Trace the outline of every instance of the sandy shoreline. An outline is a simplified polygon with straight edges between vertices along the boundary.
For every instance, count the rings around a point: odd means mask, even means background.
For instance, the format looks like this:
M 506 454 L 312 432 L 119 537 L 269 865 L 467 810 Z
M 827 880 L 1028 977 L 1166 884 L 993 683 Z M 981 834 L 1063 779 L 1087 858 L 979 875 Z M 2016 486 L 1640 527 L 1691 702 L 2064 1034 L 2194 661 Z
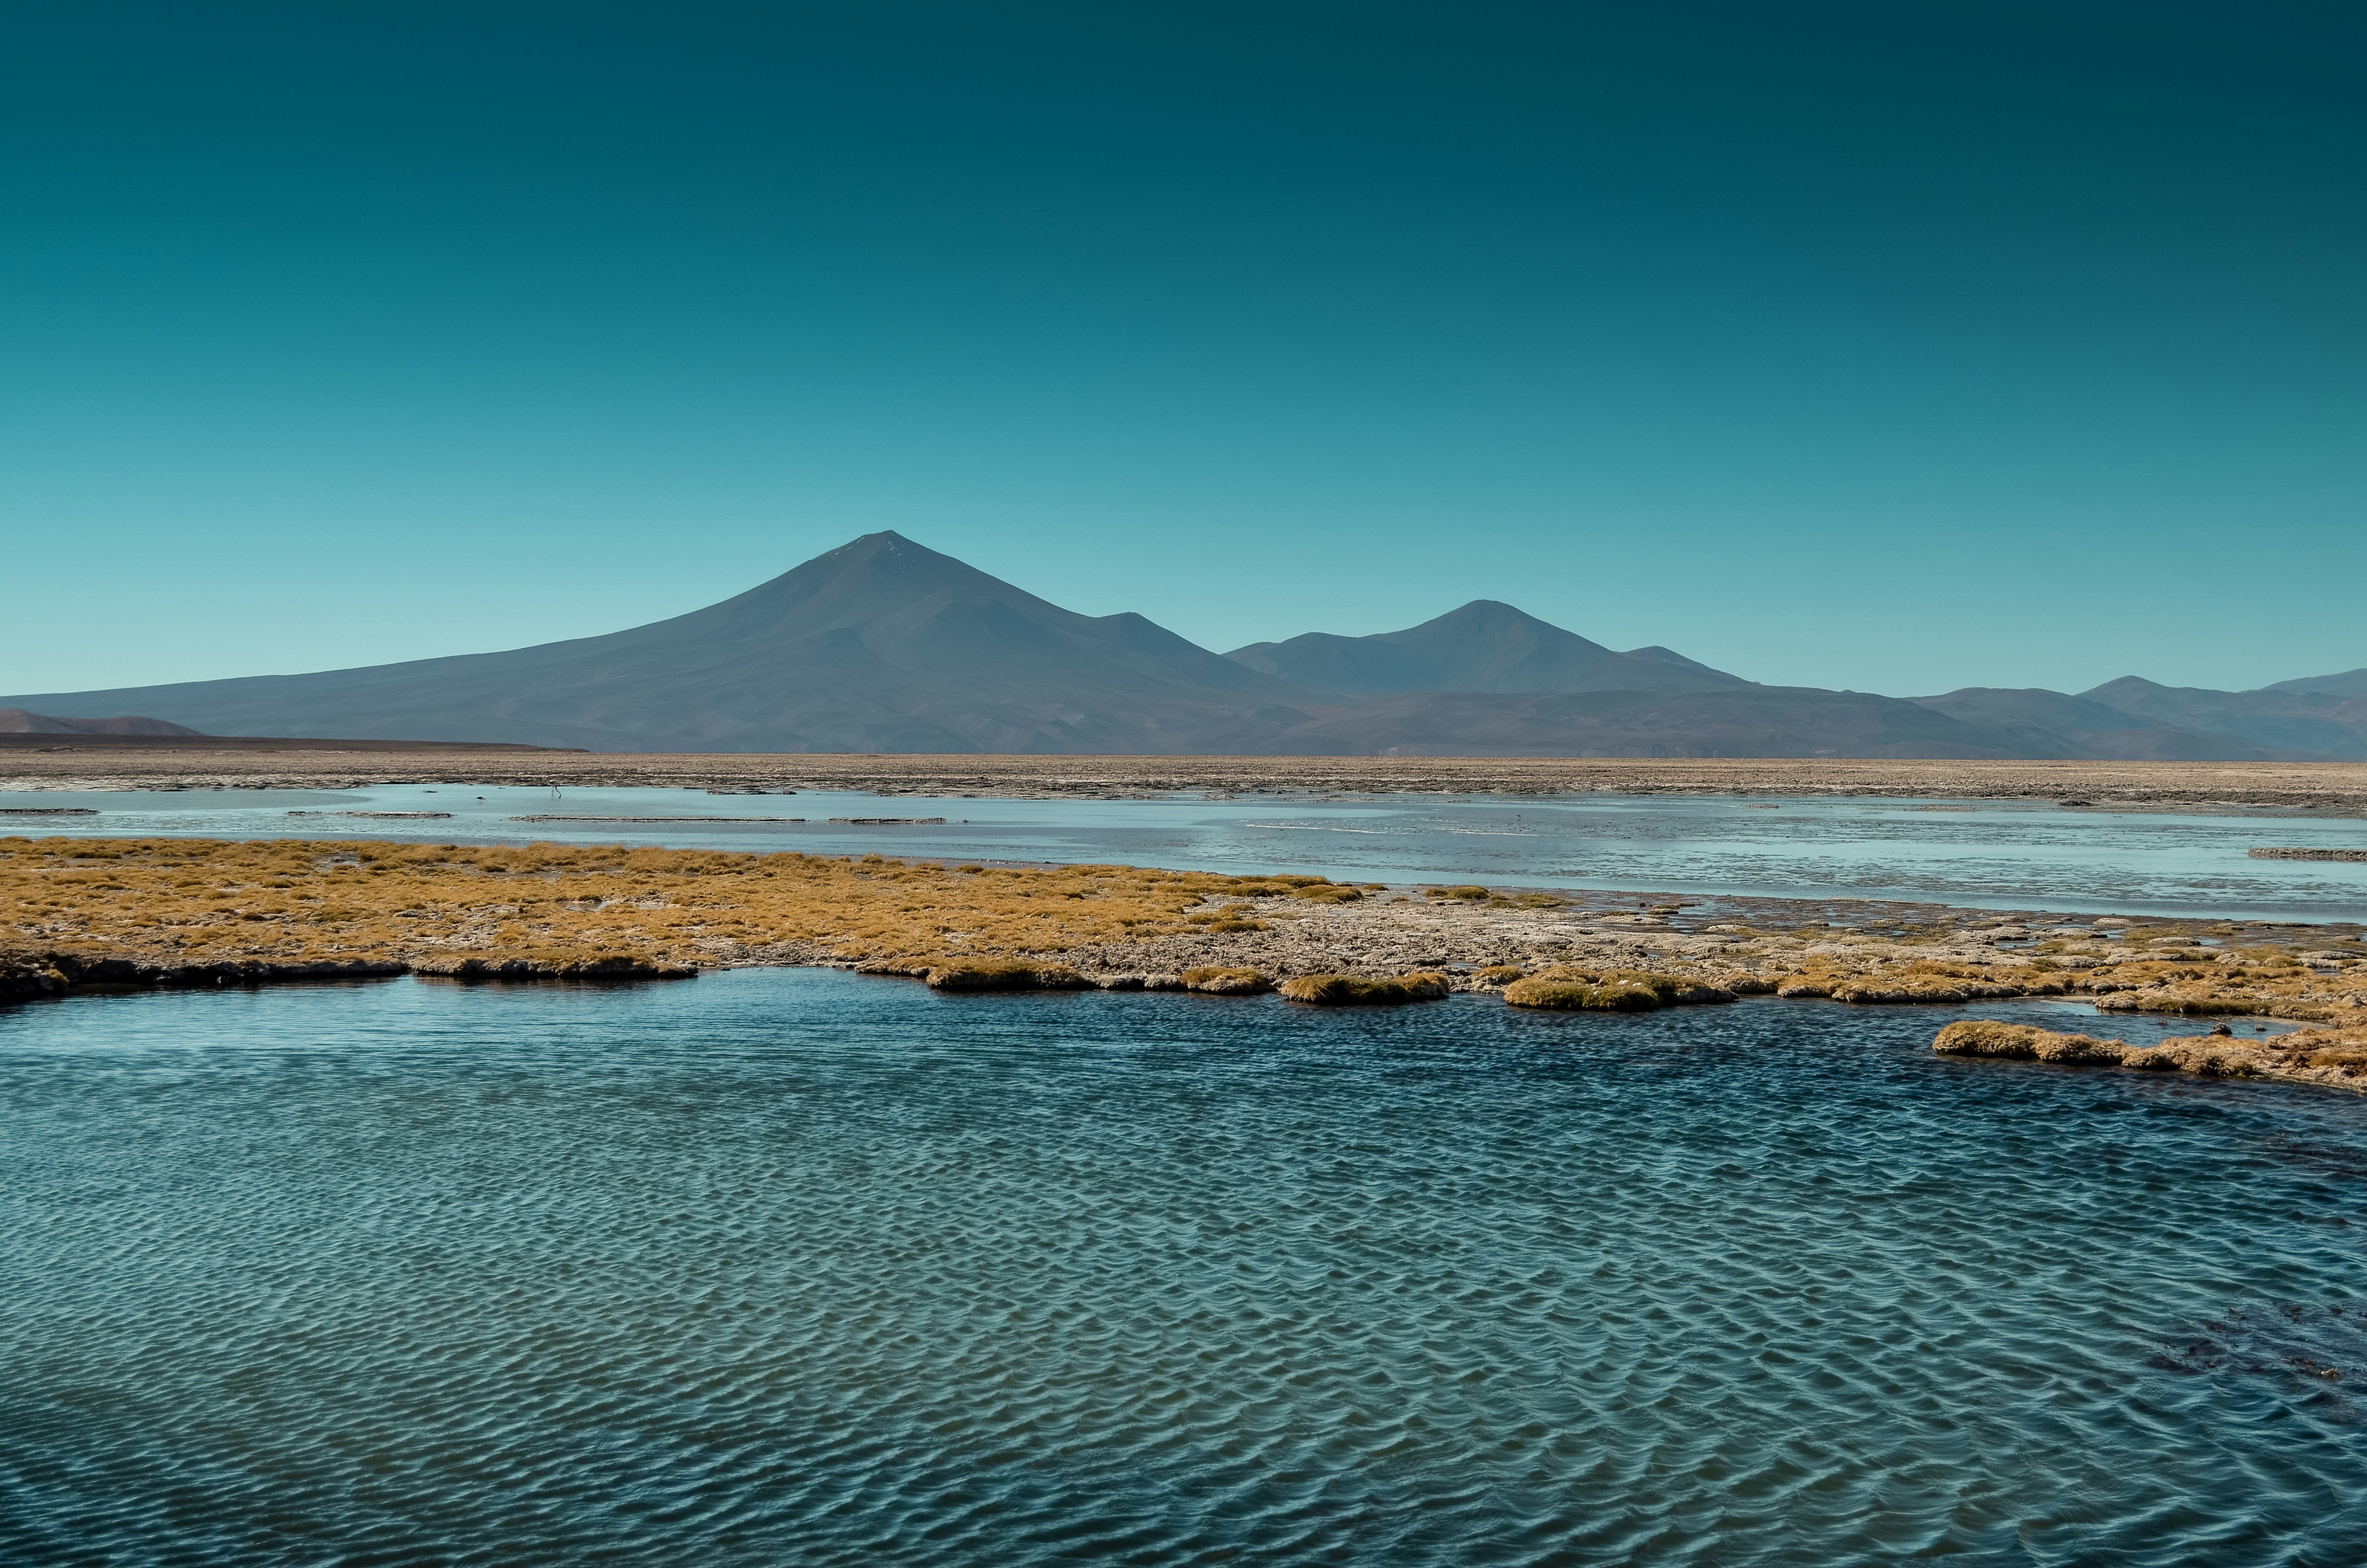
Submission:
M 709 755 L 185 750 L 59 746 L 0 750 L 0 790 L 194 789 L 348 789 L 390 782 L 738 790 L 815 789 L 901 794 L 1025 798 L 1121 798 L 1184 792 L 1435 793 L 1852 796 L 2042 801 L 2115 811 L 2183 812 L 2252 809 L 2367 818 L 2367 764 L 1422 757 L 1144 757 L 724 754 Z

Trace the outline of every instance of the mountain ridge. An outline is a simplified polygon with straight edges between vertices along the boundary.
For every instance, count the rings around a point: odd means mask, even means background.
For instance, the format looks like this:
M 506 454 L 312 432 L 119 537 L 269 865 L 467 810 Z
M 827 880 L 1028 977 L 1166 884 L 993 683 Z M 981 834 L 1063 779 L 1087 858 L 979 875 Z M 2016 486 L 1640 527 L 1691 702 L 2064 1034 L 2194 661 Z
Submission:
M 1500 694 L 1611 690 L 1695 690 L 1751 684 L 1661 647 L 1620 653 L 1497 600 L 1480 599 L 1405 631 L 1353 638 L 1319 632 L 1234 649 L 1224 657 L 1299 687 L 1356 695 L 1463 692 Z
M 714 605 L 619 631 L 508 650 L 326 671 L 0 699 L 28 712 L 169 712 L 172 724 L 212 734 L 540 744 L 601 751 L 1477 756 L 2367 758 L 2367 671 L 2299 680 L 2246 694 L 2161 687 L 2131 676 L 2080 695 L 1979 687 L 1916 699 L 1757 684 L 1656 645 L 1619 653 L 1497 600 L 1478 599 L 1417 626 L 1362 638 L 1316 632 L 1216 653 L 1132 611 L 1094 618 L 1069 610 L 889 530 L 863 536 Z
M 2311 677 L 2246 691 L 2168 687 L 2136 676 L 2122 676 L 2074 696 L 2042 688 L 1968 688 L 1913 700 L 1957 718 L 2020 735 L 2068 744 L 2076 749 L 2062 755 L 2125 759 L 2208 760 L 2367 761 L 2367 699 L 2342 695 L 2351 676 Z
M 33 712 L 20 707 L 0 708 L 0 734 L 36 734 L 187 737 L 199 735 L 199 732 L 157 719 L 128 714 L 100 719 L 73 718 Z

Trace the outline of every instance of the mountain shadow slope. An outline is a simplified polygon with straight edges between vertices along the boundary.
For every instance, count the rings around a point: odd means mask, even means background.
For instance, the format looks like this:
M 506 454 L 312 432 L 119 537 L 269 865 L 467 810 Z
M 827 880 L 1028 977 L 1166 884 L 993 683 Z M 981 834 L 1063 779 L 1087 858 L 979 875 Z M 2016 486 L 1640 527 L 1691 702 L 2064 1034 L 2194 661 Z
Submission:
M 2263 760 L 2272 753 L 2235 736 L 2210 733 L 2143 719 L 2099 701 L 2041 688 L 1969 688 L 1913 699 L 1918 705 L 2015 738 L 2025 756 L 2106 758 L 2134 760 Z
M 2080 695 L 2142 719 L 2233 738 L 2285 757 L 2367 760 L 2367 705 L 2346 688 L 2358 673 L 2351 676 L 2322 677 L 2240 692 L 2165 686 L 2131 676 L 2098 686 Z
M 2275 683 L 2262 689 L 2330 699 L 2338 702 L 2367 699 L 2367 667 L 2334 675 L 2307 677 Z

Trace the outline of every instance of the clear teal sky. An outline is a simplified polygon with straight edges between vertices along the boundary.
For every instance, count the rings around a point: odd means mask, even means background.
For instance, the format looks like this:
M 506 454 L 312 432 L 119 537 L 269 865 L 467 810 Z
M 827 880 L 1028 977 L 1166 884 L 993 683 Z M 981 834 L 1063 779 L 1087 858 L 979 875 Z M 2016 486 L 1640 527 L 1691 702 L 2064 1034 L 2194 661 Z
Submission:
M 890 527 L 1083 612 L 1136 609 L 1213 648 L 1313 630 L 1369 633 L 1494 597 L 1619 647 L 1656 642 L 1755 678 L 1913 694 L 1970 684 L 2083 687 L 2117 675 L 2233 687 L 2367 664 L 2367 14 L 2355 6 L 2098 4 L 856 6 L 213 4 L 14 7 L 0 39 L 0 692 L 69 688 L 363 664 L 591 634 L 697 608 L 867 530 Z

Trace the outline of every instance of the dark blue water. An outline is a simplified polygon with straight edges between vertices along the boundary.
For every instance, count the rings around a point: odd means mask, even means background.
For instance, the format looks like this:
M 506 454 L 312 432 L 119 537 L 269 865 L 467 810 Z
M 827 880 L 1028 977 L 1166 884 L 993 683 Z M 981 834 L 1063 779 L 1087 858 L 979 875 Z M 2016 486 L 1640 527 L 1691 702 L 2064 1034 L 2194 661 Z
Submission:
M 2367 1559 L 2367 1097 L 1932 1056 L 1927 1042 L 1949 1012 L 1769 1003 L 1637 1017 L 1527 1016 L 1478 998 L 1380 1015 L 1150 994 L 957 998 L 827 971 L 748 971 L 633 991 L 385 986 L 73 999 L 0 1012 L 0 1556 L 12 1563 L 1557 1562 L 1829 1563 L 1945 1554 L 1974 1563 L 2348 1563 Z

